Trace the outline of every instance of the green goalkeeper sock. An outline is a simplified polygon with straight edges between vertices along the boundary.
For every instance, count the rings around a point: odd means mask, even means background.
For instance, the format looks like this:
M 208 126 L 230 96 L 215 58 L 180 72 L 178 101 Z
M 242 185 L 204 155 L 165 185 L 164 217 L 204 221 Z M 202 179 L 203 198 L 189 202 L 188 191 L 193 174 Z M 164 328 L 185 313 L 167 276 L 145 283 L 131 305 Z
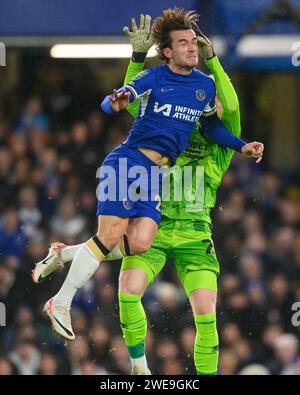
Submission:
M 120 318 L 123 335 L 129 354 L 132 359 L 140 358 L 145 355 L 145 341 L 147 330 L 147 321 L 145 312 L 142 304 L 140 295 L 135 295 L 119 293 L 119 300 Z
M 216 324 L 216 313 L 211 313 L 203 315 L 195 315 L 196 334 L 194 348 L 194 359 L 197 372 L 198 375 L 214 375 L 217 373 L 217 369 L 219 352 L 219 342 Z

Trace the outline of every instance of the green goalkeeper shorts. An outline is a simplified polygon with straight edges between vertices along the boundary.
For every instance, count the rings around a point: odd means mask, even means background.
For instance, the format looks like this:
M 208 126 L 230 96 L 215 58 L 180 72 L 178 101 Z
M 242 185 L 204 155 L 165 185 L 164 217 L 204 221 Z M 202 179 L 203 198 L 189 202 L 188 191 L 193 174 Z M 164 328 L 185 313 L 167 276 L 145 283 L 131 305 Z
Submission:
M 147 252 L 137 255 L 124 258 L 122 264 L 121 271 L 129 269 L 141 269 L 148 275 L 148 285 L 150 285 L 163 268 L 168 258 L 172 259 L 174 263 L 181 282 L 189 296 L 192 291 L 203 288 L 217 291 L 217 277 L 219 273 L 219 264 L 215 252 L 211 232 L 211 225 L 205 221 L 185 220 L 174 220 L 163 217 L 151 247 Z

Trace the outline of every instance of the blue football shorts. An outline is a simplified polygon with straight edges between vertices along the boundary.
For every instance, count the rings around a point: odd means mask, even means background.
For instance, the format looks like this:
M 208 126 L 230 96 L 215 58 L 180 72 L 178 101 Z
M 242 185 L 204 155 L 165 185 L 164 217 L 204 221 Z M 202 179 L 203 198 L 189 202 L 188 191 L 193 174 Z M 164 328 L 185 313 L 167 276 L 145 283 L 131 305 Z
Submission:
M 128 218 L 145 217 L 151 218 L 159 225 L 161 218 L 161 194 L 163 169 L 136 148 L 131 148 L 120 143 L 104 160 L 98 172 L 98 176 L 100 181 L 97 191 L 98 202 L 97 215 L 108 215 L 119 216 Z

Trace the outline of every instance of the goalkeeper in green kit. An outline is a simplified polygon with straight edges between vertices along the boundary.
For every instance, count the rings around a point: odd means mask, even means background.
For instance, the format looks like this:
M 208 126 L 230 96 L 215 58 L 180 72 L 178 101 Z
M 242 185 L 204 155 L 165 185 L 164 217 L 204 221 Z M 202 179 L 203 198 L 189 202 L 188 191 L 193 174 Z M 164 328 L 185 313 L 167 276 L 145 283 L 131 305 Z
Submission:
M 194 359 L 197 375 L 214 375 L 217 371 L 219 342 L 216 323 L 217 278 L 219 273 L 219 264 L 214 249 L 212 238 L 212 224 L 209 211 L 215 206 L 217 190 L 233 156 L 234 150 L 217 145 L 203 135 L 199 123 L 191 136 L 188 149 L 180 155 L 176 162 L 178 167 L 190 166 L 194 168 L 201 165 L 204 169 L 204 201 L 201 208 L 197 202 L 185 201 L 162 201 L 162 220 L 151 247 L 146 253 L 123 258 L 119 282 L 119 299 L 121 327 L 132 365 L 132 374 L 150 374 L 145 355 L 145 339 L 147 331 L 147 321 L 141 298 L 147 288 L 161 271 L 169 257 L 173 260 L 179 277 L 191 303 L 196 329 L 194 349 Z M 199 32 L 198 40 L 200 52 L 215 81 L 222 108 L 220 118 L 228 129 L 238 137 L 241 133 L 239 107 L 237 95 L 230 81 L 213 50 L 211 42 Z M 133 48 L 133 55 L 128 67 L 124 85 L 142 71 L 147 52 L 153 43 L 151 38 L 150 29 L 151 17 L 142 15 L 139 28 L 133 18 L 132 23 L 132 31 L 124 27 Z M 128 110 L 134 118 L 138 115 L 138 103 L 131 103 Z

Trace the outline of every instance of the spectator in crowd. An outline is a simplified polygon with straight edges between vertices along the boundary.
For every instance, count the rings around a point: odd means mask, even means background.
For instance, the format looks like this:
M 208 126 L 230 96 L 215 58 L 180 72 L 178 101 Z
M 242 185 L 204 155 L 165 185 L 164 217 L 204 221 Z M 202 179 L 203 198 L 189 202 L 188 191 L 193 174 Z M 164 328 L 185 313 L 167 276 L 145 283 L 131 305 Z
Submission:
M 0 252 L 6 256 L 14 256 L 20 259 L 24 257 L 27 240 L 26 236 L 23 231 L 20 222 L 16 208 L 11 207 L 6 209 L 3 214 L 2 219 L 0 223 Z
M 278 338 L 276 340 L 273 345 L 275 353 L 275 367 L 276 371 L 273 371 L 273 373 L 283 375 L 291 375 L 295 374 L 298 368 L 300 362 L 299 347 L 299 342 L 296 336 L 288 333 L 282 335 Z
M 17 371 L 13 364 L 7 359 L 3 357 L 0 357 L 0 375 L 16 375 L 17 373 Z
M 16 129 L 17 133 L 24 134 L 32 129 L 37 129 L 43 132 L 48 132 L 49 128 L 49 121 L 47 115 L 43 111 L 42 104 L 40 98 L 38 96 L 29 98 L 25 104 L 21 115 L 17 122 Z
M 59 237 L 63 238 L 72 236 L 79 237 L 84 237 L 85 221 L 82 215 L 78 215 L 76 208 L 76 204 L 72 198 L 66 195 L 62 201 L 58 209 L 58 213 L 53 218 L 51 222 L 51 230 Z
M 32 341 L 25 339 L 19 339 L 17 343 L 12 351 L 8 355 L 10 360 L 15 366 L 17 370 L 19 375 L 33 375 L 37 374 L 40 364 L 40 352 Z
M 41 356 L 39 369 L 37 373 L 39 375 L 57 375 L 58 373 L 58 364 L 57 360 L 53 354 L 44 352 Z

